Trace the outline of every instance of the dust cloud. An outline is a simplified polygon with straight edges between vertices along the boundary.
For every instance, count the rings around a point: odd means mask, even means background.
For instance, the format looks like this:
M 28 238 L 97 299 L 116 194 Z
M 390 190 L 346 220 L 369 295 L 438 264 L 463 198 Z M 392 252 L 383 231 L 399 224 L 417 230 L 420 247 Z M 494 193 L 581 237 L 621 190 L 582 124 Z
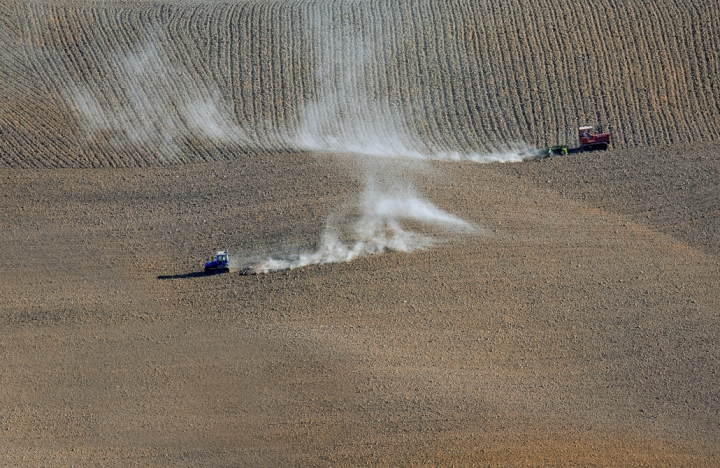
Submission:
M 445 233 L 468 234 L 479 232 L 471 223 L 441 209 L 418 194 L 410 181 L 397 175 L 397 171 L 390 167 L 382 160 L 366 160 L 366 173 L 363 190 L 358 200 L 345 211 L 336 211 L 330 215 L 316 250 L 297 254 L 275 256 L 254 262 L 246 268 L 246 273 L 257 274 L 318 264 L 348 262 L 359 257 L 387 252 L 410 252 L 429 248 L 442 241 L 431 234 L 440 231 Z M 423 231 L 408 229 L 407 224 Z
M 244 129 L 234 123 L 230 113 L 220 98 L 219 89 L 210 80 L 200 81 L 194 79 L 180 67 L 176 66 L 161 46 L 166 38 L 159 27 L 150 27 L 146 29 L 145 40 L 130 53 L 112 55 L 105 65 L 106 82 L 89 82 L 74 85 L 70 91 L 70 100 L 79 115 L 79 120 L 88 140 L 107 136 L 111 144 L 120 147 L 130 144 L 152 149 L 169 162 L 176 161 L 185 138 L 192 137 L 219 143 L 236 143 L 248 147 L 254 146 Z M 114 93 L 108 93 L 107 83 L 114 85 Z M 108 96 L 115 97 L 111 102 Z
M 245 266 L 244 273 L 255 274 L 297 268 L 309 265 L 351 261 L 361 256 L 390 252 L 410 252 L 429 248 L 443 240 L 427 231 L 450 233 L 478 233 L 478 229 L 470 223 L 439 208 L 418 194 L 412 182 L 413 174 L 431 170 L 426 160 L 444 160 L 485 162 L 511 162 L 524 160 L 528 151 L 523 144 L 514 149 L 494 154 L 465 154 L 458 152 L 433 150 L 411 130 L 400 110 L 389 105 L 377 79 L 379 70 L 386 66 L 382 59 L 381 48 L 386 47 L 381 23 L 369 17 L 364 27 L 374 29 L 374 35 L 337 27 L 332 19 L 318 9 L 309 20 L 313 34 L 317 56 L 323 58 L 315 65 L 316 98 L 301 107 L 299 130 L 290 139 L 290 145 L 309 152 L 329 154 L 351 159 L 364 168 L 363 190 L 351 212 L 336 211 L 331 214 L 316 249 L 305 253 L 272 256 Z M 370 43 L 362 37 L 373 36 L 377 41 Z
M 434 160 L 485 162 L 518 162 L 532 156 L 535 150 L 521 142 L 509 143 L 492 151 L 465 152 L 445 147 L 432 136 L 421 137 L 400 106 L 390 102 L 387 86 L 380 78 L 388 66 L 386 49 L 394 48 L 387 42 L 398 38 L 384 33 L 382 21 L 374 17 L 358 3 L 349 2 L 368 21 L 359 26 L 339 24 L 320 5 L 308 9 L 306 40 L 312 43 L 314 62 L 312 69 L 313 89 L 309 99 L 298 103 L 296 121 L 257 120 L 245 123 L 223 96 L 232 93 L 210 76 L 198 75 L 185 68 L 183 51 L 170 54 L 163 45 L 169 43 L 168 35 L 159 24 L 145 27 L 144 40 L 129 48 L 106 53 L 100 63 L 102 79 L 91 77 L 70 85 L 65 94 L 88 141 L 103 140 L 115 147 L 132 146 L 152 151 L 169 163 L 178 162 L 188 139 L 229 145 L 237 151 L 302 151 L 328 154 Z
M 506 150 L 488 154 L 459 152 L 436 147 L 423 140 L 411 127 L 400 109 L 390 104 L 378 78 L 382 73 L 385 41 L 381 22 L 371 19 L 362 27 L 376 29 L 373 34 L 341 28 L 318 7 L 308 20 L 317 60 L 314 66 L 315 89 L 313 98 L 299 105 L 298 124 L 293 131 L 276 127 L 274 137 L 260 139 L 258 129 L 239 125 L 220 97 L 220 89 L 211 79 L 195 80 L 163 51 L 164 36 L 159 27 L 147 28 L 145 42 L 130 53 L 113 55 L 105 69 L 110 82 L 118 84 L 115 101 L 107 102 L 106 84 L 93 82 L 72 88 L 71 99 L 89 139 L 110 135 L 110 141 L 117 145 L 131 144 L 154 148 L 170 162 L 177 157 L 185 138 L 192 137 L 264 151 L 288 149 L 327 154 L 352 160 L 365 169 L 362 178 L 363 191 L 349 210 L 344 207 L 332 211 L 316 249 L 304 253 L 273 255 L 251 265 L 250 272 L 259 273 L 333 262 L 347 262 L 361 256 L 391 251 L 408 252 L 428 248 L 442 241 L 437 232 L 479 232 L 472 224 L 446 212 L 418 194 L 412 182 L 413 173 L 431 170 L 427 161 L 517 162 L 526 158 L 532 151 L 524 144 L 508 145 Z M 232 263 L 237 266 L 241 259 L 257 258 L 251 251 L 233 255 Z
M 453 151 L 423 139 L 414 129 L 413 125 L 403 113 L 403 109 L 390 101 L 388 83 L 382 81 L 382 77 L 391 66 L 387 61 L 388 51 L 398 48 L 389 42 L 399 40 L 396 36 L 385 31 L 385 24 L 360 2 L 349 2 L 345 6 L 364 20 L 360 23 L 342 24 L 342 19 L 334 18 L 318 6 L 310 10 L 311 16 L 308 21 L 315 45 L 315 56 L 321 58 L 315 66 L 314 74 L 316 95 L 314 100 L 300 107 L 300 127 L 289 143 L 299 149 L 318 153 L 381 157 L 481 162 L 518 162 L 533 156 L 536 150 L 521 142 L 507 144 L 505 148 L 489 153 Z

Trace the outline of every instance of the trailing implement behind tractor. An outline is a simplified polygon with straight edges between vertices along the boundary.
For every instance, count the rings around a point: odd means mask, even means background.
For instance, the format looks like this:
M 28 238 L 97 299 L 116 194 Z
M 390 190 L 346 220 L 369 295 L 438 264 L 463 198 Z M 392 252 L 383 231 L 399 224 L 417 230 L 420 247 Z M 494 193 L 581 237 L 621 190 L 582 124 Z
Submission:
M 220 251 L 216 253 L 215 258 L 204 265 L 204 272 L 207 276 L 215 273 L 226 273 L 230 271 L 229 264 L 228 251 Z
M 611 141 L 611 135 L 609 132 L 605 133 L 595 133 L 593 126 L 583 126 L 579 128 L 579 133 L 580 147 L 581 151 L 607 150 Z
M 549 157 L 557 155 L 566 155 L 570 152 L 568 146 L 562 145 L 555 145 L 548 148 L 547 157 Z

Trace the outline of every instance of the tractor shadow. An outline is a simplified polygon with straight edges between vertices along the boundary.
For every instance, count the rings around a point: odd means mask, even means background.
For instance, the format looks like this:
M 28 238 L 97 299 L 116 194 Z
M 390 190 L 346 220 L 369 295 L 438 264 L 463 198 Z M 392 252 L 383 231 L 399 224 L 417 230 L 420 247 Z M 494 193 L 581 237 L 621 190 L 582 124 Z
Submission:
M 203 272 L 192 272 L 188 273 L 172 275 L 160 275 L 156 278 L 160 280 L 179 279 L 185 279 L 205 277 L 229 273 L 227 272 L 218 272 L 207 274 Z
M 543 154 L 535 158 L 535 160 L 541 160 L 550 158 L 561 157 L 565 155 L 558 153 L 550 155 L 543 153 Z M 578 148 L 568 148 L 568 152 L 567 155 L 575 154 L 579 154 L 585 152 L 591 151 L 593 150 L 589 150 L 583 151 L 581 147 L 576 147 Z

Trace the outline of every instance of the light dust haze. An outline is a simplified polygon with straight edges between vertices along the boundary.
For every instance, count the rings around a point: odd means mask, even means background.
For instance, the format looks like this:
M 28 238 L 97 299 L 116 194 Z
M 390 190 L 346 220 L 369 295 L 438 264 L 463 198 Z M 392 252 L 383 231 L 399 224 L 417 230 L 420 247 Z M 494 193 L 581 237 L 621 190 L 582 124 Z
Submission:
M 380 52 L 386 46 L 381 24 L 369 24 L 380 32 L 372 43 L 335 25 L 318 7 L 309 19 L 310 30 L 307 35 L 319 57 L 313 67 L 315 85 L 314 100 L 298 104 L 300 125 L 296 129 L 274 128 L 278 148 L 259 137 L 256 129 L 237 123 L 230 106 L 222 101 L 219 85 L 209 78 L 202 81 L 195 79 L 165 53 L 162 47 L 164 37 L 160 26 L 147 27 L 145 42 L 130 52 L 114 54 L 112 62 L 104 65 L 110 80 L 120 85 L 121 104 L 104 104 L 105 83 L 94 82 L 78 84 L 67 93 L 88 139 L 110 135 L 111 144 L 120 146 L 128 144 L 152 147 L 170 163 L 174 161 L 185 137 L 190 136 L 218 143 L 233 143 L 242 148 L 269 151 L 287 149 L 334 155 L 339 158 L 354 158 L 363 169 L 363 189 L 348 213 L 340 209 L 331 212 L 322 235 L 315 249 L 293 254 L 271 255 L 255 264 L 258 273 L 333 262 L 348 262 L 360 256 L 392 251 L 407 252 L 428 248 L 440 241 L 442 233 L 464 233 L 479 232 L 473 225 L 441 209 L 417 193 L 412 181 L 414 173 L 429 170 L 428 160 L 443 160 L 483 162 L 514 162 L 523 160 L 533 151 L 523 144 L 508 144 L 508 150 L 491 153 L 463 153 L 447 148 L 432 147 L 413 132 L 399 109 L 388 104 L 375 77 L 379 74 L 366 72 L 384 68 Z M 258 258 L 251 252 L 231 253 L 237 265 L 239 258 Z M 408 225 L 427 227 L 421 232 L 409 229 Z

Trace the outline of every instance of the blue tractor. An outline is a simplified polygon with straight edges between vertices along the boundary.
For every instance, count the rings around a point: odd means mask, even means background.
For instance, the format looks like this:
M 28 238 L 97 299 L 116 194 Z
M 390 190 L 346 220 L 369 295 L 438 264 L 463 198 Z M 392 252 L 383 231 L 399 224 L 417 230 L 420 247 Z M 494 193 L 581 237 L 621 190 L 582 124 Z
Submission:
M 205 274 L 209 275 L 217 273 L 226 273 L 230 271 L 229 264 L 228 251 L 220 251 L 215 254 L 215 259 L 205 263 L 204 270 Z

